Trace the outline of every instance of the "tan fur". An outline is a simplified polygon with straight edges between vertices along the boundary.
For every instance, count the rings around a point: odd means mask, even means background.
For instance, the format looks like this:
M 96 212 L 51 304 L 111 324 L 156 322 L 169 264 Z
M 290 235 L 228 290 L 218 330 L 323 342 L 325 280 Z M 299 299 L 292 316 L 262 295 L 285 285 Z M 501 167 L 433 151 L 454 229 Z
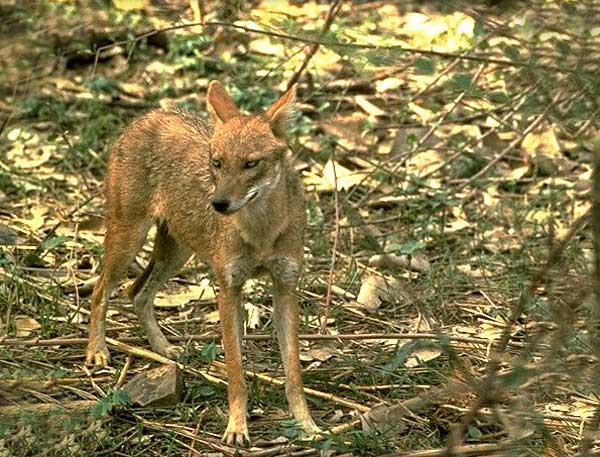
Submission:
M 150 112 L 133 122 L 116 142 L 109 159 L 106 186 L 106 232 L 103 271 L 92 295 L 91 319 L 86 361 L 101 366 L 108 364 L 109 356 L 105 340 L 105 319 L 110 293 L 126 273 L 129 265 L 141 247 L 152 224 L 158 225 L 152 258 L 145 270 L 129 290 L 129 295 L 154 351 L 175 359 L 181 350 L 168 342 L 156 322 L 153 309 L 154 296 L 160 287 L 194 254 L 211 265 L 220 288 L 218 300 L 228 377 L 229 421 L 223 438 L 227 443 L 244 444 L 249 442 L 247 424 L 247 390 L 242 370 L 241 337 L 242 333 L 241 292 L 245 280 L 267 272 L 273 280 L 274 318 L 286 376 L 286 392 L 291 412 L 308 434 L 319 431 L 309 413 L 303 392 L 298 342 L 298 307 L 294 292 L 301 269 L 303 256 L 304 202 L 302 186 L 287 154 L 283 133 L 295 90 L 289 90 L 262 115 L 242 115 L 219 83 L 212 81 L 207 96 L 207 103 L 213 126 L 186 112 L 158 110 Z M 213 208 L 219 208 L 229 214 L 221 214 Z

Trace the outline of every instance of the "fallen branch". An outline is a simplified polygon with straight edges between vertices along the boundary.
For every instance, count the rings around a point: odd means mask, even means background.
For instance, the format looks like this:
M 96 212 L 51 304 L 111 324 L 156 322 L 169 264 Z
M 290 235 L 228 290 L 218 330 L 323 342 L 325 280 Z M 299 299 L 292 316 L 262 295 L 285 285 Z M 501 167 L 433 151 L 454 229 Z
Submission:
M 287 91 L 297 82 L 304 71 L 308 65 L 308 64 L 319 48 L 320 44 L 314 43 L 309 50 L 306 55 L 303 62 L 298 69 L 294 74 L 289 81 L 287 85 Z M 321 31 L 321 36 L 325 36 L 325 35 L 330 28 L 332 24 L 335 17 L 339 11 L 342 3 L 341 0 L 335 0 L 331 5 L 329 10 L 325 21 Z
M 480 456 L 490 454 L 494 454 L 504 450 L 508 447 L 508 443 L 491 444 L 485 443 L 483 444 L 465 445 L 456 447 L 450 455 L 473 455 Z M 435 457 L 447 455 L 445 449 L 433 449 L 429 450 L 424 450 L 407 453 L 401 452 L 394 454 L 395 456 L 402 457 Z
M 240 30 L 250 33 L 268 36 L 285 40 L 336 48 L 390 51 L 450 59 L 456 59 L 486 63 L 506 67 L 527 68 L 532 70 L 541 69 L 554 72 L 573 74 L 578 74 L 578 70 L 574 68 L 535 63 L 529 61 L 525 62 L 494 58 L 488 56 L 460 54 L 422 49 L 411 48 L 399 45 L 385 46 L 352 42 L 331 41 L 297 36 L 266 30 L 262 30 L 222 21 L 209 21 L 205 22 L 192 22 L 184 24 L 176 24 L 158 29 L 154 29 L 134 37 L 105 45 L 97 48 L 91 76 L 95 74 L 100 55 L 104 51 L 112 47 L 134 43 L 158 34 L 198 26 L 218 26 Z
M 438 340 L 443 336 L 451 342 L 466 343 L 487 346 L 499 344 L 494 341 L 482 338 L 455 336 L 433 333 L 367 333 L 365 334 L 340 334 L 336 335 L 314 334 L 304 334 L 299 336 L 299 340 L 310 341 L 333 340 L 345 341 L 374 340 Z M 84 346 L 88 343 L 88 338 L 75 338 L 31 339 L 0 337 L 0 346 L 31 347 L 66 346 Z M 167 336 L 168 341 L 173 342 L 213 341 L 221 339 L 220 335 L 211 334 L 207 335 Z M 140 337 L 124 337 L 117 339 L 110 339 L 111 344 L 116 346 L 120 343 L 145 343 L 147 339 Z M 271 334 L 252 334 L 243 336 L 243 340 L 254 341 L 266 341 L 275 339 Z M 521 342 L 509 342 L 512 347 L 527 347 Z

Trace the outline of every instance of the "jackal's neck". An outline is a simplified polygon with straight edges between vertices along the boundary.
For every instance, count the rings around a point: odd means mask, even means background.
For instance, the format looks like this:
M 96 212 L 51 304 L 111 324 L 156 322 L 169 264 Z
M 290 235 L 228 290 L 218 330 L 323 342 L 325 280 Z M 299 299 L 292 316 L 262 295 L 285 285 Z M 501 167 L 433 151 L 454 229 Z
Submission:
M 270 189 L 265 190 L 265 194 L 261 196 L 254 201 L 242 208 L 236 216 L 236 223 L 245 242 L 255 247 L 255 249 L 262 251 L 267 251 L 272 248 L 275 241 L 288 225 L 288 221 L 289 197 L 287 185 L 287 179 L 288 167 L 284 165 L 276 181 Z

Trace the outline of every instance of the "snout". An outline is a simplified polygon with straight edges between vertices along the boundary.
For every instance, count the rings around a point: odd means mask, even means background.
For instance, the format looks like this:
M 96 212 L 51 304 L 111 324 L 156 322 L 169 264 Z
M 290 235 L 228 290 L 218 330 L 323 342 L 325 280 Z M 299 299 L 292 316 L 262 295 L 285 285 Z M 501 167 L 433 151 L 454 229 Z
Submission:
M 230 211 L 231 203 L 227 198 L 221 197 L 216 197 L 211 202 L 213 207 L 217 212 L 222 213 L 228 213 Z

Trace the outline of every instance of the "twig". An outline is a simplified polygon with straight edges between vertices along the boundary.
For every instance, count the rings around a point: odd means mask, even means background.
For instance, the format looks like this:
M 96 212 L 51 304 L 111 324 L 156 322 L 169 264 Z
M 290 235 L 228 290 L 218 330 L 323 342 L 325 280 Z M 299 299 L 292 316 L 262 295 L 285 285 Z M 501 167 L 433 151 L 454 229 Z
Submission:
M 337 256 L 337 249 L 339 237 L 339 205 L 338 190 L 336 169 L 335 162 L 335 154 L 333 153 L 330 160 L 331 160 L 334 179 L 334 195 L 335 221 L 331 259 L 331 262 L 328 276 L 327 287 L 322 323 L 321 324 L 320 333 L 325 334 L 327 327 L 327 323 L 330 311 L 331 297 L 333 278 Z
M 201 25 L 208 26 L 218 26 L 242 30 L 246 32 L 269 36 L 287 40 L 320 45 L 333 48 L 347 48 L 386 51 L 393 51 L 434 57 L 465 60 L 497 65 L 507 67 L 511 67 L 535 69 L 541 69 L 560 73 L 577 74 L 579 70 L 571 68 L 530 62 L 522 62 L 477 55 L 459 54 L 422 49 L 411 48 L 399 45 L 384 46 L 352 42 L 329 41 L 298 36 L 258 29 L 222 21 L 209 21 L 205 22 L 194 22 L 183 24 L 176 24 L 158 29 L 153 29 L 130 39 L 121 40 L 97 48 L 91 75 L 95 75 L 101 52 L 116 46 L 134 43 L 157 34 Z
M 594 155 L 591 198 L 592 202 L 591 218 L 592 234 L 595 254 L 593 276 L 594 298 L 592 302 L 592 313 L 590 325 L 591 343 L 596 359 L 600 354 L 600 247 L 600 138 L 596 138 L 594 148 Z M 596 431 L 600 425 L 600 406 L 598 406 L 591 421 L 586 428 L 582 438 L 577 456 L 582 457 L 588 457 L 592 448 Z M 600 369 L 596 363 L 595 370 L 595 386 L 597 389 L 600 384 L 599 378 L 600 374 Z
M 500 452 L 504 450 L 508 447 L 508 443 L 504 442 L 503 443 L 493 444 L 484 443 L 484 444 L 465 445 L 456 447 L 451 455 L 471 455 L 480 456 Z M 440 457 L 445 455 L 445 449 L 432 449 L 430 450 L 424 450 L 407 453 L 397 453 L 393 456 L 404 457 Z
M 126 353 L 151 360 L 159 363 L 166 364 L 172 364 L 176 362 L 155 352 L 146 349 L 133 346 L 127 344 L 112 338 L 107 337 L 106 342 L 110 345 Z
M 339 396 L 309 388 L 304 386 L 304 393 L 313 397 L 331 401 L 337 404 L 354 409 L 360 412 L 366 413 L 371 411 L 371 407 L 360 404 Z M 267 383 L 281 386 L 285 385 L 285 381 L 263 374 L 258 373 L 248 370 L 244 370 L 246 375 L 252 378 L 255 378 Z M 218 361 L 214 361 L 213 365 L 225 370 L 225 364 Z
M 305 56 L 304 60 L 289 81 L 286 88 L 289 89 L 297 82 L 304 71 L 307 68 L 308 64 L 319 48 L 320 44 L 314 42 Z M 341 0 L 335 0 L 331 5 L 321 31 L 321 37 L 325 36 L 332 24 L 334 19 L 341 7 Z
M 123 385 L 125 381 L 127 375 L 132 361 L 132 356 L 128 355 L 126 359 L 125 363 L 121 370 L 117 381 L 114 387 L 115 391 L 116 390 L 120 389 Z
M 16 405 L 6 406 L 0 408 L 0 417 L 4 418 L 21 415 L 25 413 L 32 413 L 38 415 L 43 415 L 53 413 L 57 411 L 79 411 L 88 409 L 98 402 L 94 400 L 74 400 L 74 401 L 59 403 L 20 403 Z
M 318 334 L 304 334 L 299 336 L 299 340 L 310 341 L 335 340 L 344 341 L 379 340 L 439 340 L 442 334 L 434 333 L 361 333 L 357 334 L 340 334 L 336 335 Z M 0 337 L 0 346 L 31 347 L 66 346 L 82 346 L 87 344 L 88 338 L 77 338 L 29 339 Z M 212 334 L 208 335 L 197 335 L 167 336 L 167 340 L 172 342 L 213 341 L 221 339 L 221 335 Z M 443 335 L 453 342 L 467 343 L 487 346 L 497 344 L 490 340 L 482 338 Z M 140 337 L 123 337 L 118 339 L 110 339 L 113 345 L 121 349 L 117 344 L 142 343 L 147 339 Z M 266 341 L 273 340 L 273 336 L 269 334 L 251 334 L 242 336 L 244 340 L 255 341 Z M 509 342 L 513 347 L 525 347 L 524 343 L 516 342 Z

